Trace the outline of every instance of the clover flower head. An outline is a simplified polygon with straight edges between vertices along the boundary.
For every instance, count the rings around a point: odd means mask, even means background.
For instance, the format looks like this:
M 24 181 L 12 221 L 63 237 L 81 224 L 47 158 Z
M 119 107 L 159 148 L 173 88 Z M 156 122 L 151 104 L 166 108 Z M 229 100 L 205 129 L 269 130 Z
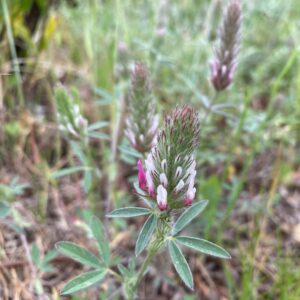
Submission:
M 217 91 L 221 91 L 226 89 L 231 83 L 233 79 L 234 74 L 236 67 L 236 60 L 240 45 L 240 41 L 241 7 L 239 0 L 230 0 L 230 1 L 226 10 L 223 17 L 223 21 L 222 25 L 220 29 L 220 41 L 218 47 L 215 48 L 215 56 L 213 60 L 210 64 L 211 72 L 211 81 L 214 87 Z
M 143 63 L 135 63 L 133 69 L 131 77 L 131 90 L 129 98 L 128 112 L 128 116 L 126 120 L 126 127 L 125 134 L 133 147 L 141 153 L 145 153 L 149 151 L 154 144 L 159 123 L 159 119 L 155 109 L 155 102 L 153 97 L 149 80 L 148 70 Z
M 180 208 L 184 206 L 191 205 L 196 195 L 195 181 L 196 175 L 196 162 L 193 153 L 198 143 L 200 126 L 198 115 L 192 107 L 186 106 L 176 108 L 172 113 L 166 116 L 164 127 L 159 133 L 157 139 L 157 144 L 153 146 L 144 162 L 145 172 L 143 168 L 143 177 L 139 176 L 139 184 L 148 194 L 150 198 L 157 201 L 158 208 L 162 211 L 168 209 Z M 141 168 L 141 160 L 137 163 Z M 146 185 L 144 181 L 144 175 L 146 179 Z

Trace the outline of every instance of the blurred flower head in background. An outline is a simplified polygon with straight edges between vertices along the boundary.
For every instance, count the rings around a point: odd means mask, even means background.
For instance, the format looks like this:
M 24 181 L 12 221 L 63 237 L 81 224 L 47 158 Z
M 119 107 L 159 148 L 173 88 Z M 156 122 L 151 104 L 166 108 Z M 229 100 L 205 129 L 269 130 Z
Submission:
M 149 76 L 147 68 L 144 63 L 135 63 L 133 69 L 131 76 L 131 90 L 129 98 L 128 115 L 126 122 L 127 127 L 125 133 L 131 144 L 136 150 L 143 154 L 147 153 L 150 150 L 154 143 L 159 123 L 159 118 L 156 112 L 156 107 L 149 80 Z
M 215 49 L 215 56 L 213 60 L 210 65 L 211 69 L 211 81 L 214 87 L 217 91 L 221 91 L 226 89 L 232 82 L 234 74 L 236 67 L 236 60 L 240 45 L 240 35 L 241 13 L 241 6 L 239 0 L 230 0 L 230 1 L 226 10 L 223 17 L 223 21 L 222 25 L 220 29 L 219 38 L 219 45 Z
M 64 132 L 69 133 L 73 138 L 78 138 L 82 135 L 86 135 L 88 123 L 87 119 L 82 116 L 80 109 L 78 96 L 74 89 L 72 95 L 67 93 L 66 89 L 60 87 L 55 90 L 55 97 L 57 108 L 57 116 L 59 124 L 59 129 Z

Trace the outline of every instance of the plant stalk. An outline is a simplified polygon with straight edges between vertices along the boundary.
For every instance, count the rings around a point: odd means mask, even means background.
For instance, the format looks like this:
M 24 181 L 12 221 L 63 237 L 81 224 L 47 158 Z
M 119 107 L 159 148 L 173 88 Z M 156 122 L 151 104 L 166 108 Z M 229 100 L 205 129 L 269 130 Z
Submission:
M 20 69 L 16 50 L 15 45 L 12 29 L 9 12 L 6 0 L 1 0 L 2 7 L 4 16 L 5 24 L 7 32 L 8 40 L 11 54 L 13 62 L 13 67 L 15 74 L 17 82 L 17 91 L 19 100 L 19 104 L 21 108 L 24 107 L 25 102 L 24 100 L 24 96 L 22 88 L 22 82 L 21 73 Z

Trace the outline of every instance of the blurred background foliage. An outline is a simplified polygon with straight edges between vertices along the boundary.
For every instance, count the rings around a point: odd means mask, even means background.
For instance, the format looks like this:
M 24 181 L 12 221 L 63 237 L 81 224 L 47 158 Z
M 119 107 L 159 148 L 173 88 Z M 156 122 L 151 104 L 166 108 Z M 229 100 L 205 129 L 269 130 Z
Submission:
M 243 1 L 242 44 L 233 86 L 219 97 L 217 103 L 211 103 L 214 94 L 210 84 L 208 63 L 211 59 L 221 13 L 226 1 L 156 0 L 77 1 L 73 0 L 0 0 L 0 198 L 4 216 L 1 220 L 1 260 L 5 263 L 19 259 L 23 246 L 38 247 L 40 253 L 47 253 L 58 239 L 74 239 L 84 244 L 90 238 L 84 233 L 84 213 L 77 214 L 88 208 L 102 217 L 112 207 L 124 206 L 135 201 L 131 183 L 136 177 L 135 163 L 139 156 L 123 136 L 123 125 L 129 81 L 128 70 L 135 60 L 145 61 L 149 68 L 154 93 L 160 115 L 180 104 L 189 103 L 196 107 L 202 118 L 211 110 L 202 127 L 200 146 L 197 152 L 198 170 L 198 198 L 211 200 L 206 212 L 193 226 L 194 233 L 224 245 L 232 255 L 232 262 L 223 264 L 213 259 L 190 255 L 196 284 L 196 293 L 183 297 L 189 293 L 157 265 L 158 274 L 149 275 L 148 285 L 153 285 L 152 295 L 157 299 L 178 295 L 182 299 L 299 299 L 300 193 L 300 99 L 299 41 L 300 37 L 300 6 L 297 0 Z M 57 107 L 54 89 L 62 87 L 76 96 L 82 114 L 88 121 L 92 134 L 87 145 L 58 131 Z M 16 266 L 19 276 L 17 281 L 11 281 L 12 267 L 7 268 L 7 280 L 2 280 L 3 292 L 16 289 L 17 283 L 30 273 L 30 281 L 37 282 L 34 297 L 41 294 L 57 300 L 62 281 L 69 278 L 70 271 L 49 286 L 45 284 L 63 268 L 59 260 L 54 261 L 56 270 L 45 274 L 35 270 L 33 258 L 31 272 L 26 265 Z M 128 255 L 136 234 L 131 227 L 140 225 L 117 221 L 109 227 L 115 242 L 113 247 L 117 253 Z M 20 238 L 19 251 L 10 252 L 7 244 Z M 16 224 L 27 229 L 17 236 L 8 229 Z M 116 241 L 120 229 L 128 241 L 124 242 Z M 24 299 L 32 299 L 26 292 L 20 289 Z M 9 204 L 16 213 L 9 217 Z M 72 265 L 71 273 L 78 270 L 78 266 Z M 160 282 L 162 278 L 168 281 L 167 287 Z

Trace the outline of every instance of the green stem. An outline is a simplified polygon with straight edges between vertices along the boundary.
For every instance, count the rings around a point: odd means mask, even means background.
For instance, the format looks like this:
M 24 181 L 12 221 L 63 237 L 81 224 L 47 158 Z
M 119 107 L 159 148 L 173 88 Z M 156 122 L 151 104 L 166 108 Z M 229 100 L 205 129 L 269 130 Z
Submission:
M 208 117 L 212 110 L 213 106 L 217 100 L 219 95 L 219 93 L 217 90 L 213 97 L 209 105 L 206 109 L 206 112 L 202 120 L 202 124 L 206 124 L 204 123 L 206 122 Z
M 135 293 L 140 283 L 144 276 L 149 265 L 153 258 L 158 252 L 161 249 L 165 242 L 167 236 L 170 230 L 169 221 L 169 217 L 167 216 L 168 217 L 163 217 L 158 220 L 158 223 L 155 235 L 155 239 L 153 241 L 150 246 L 146 257 L 142 265 L 139 270 L 136 278 L 137 278 L 133 285 L 129 295 L 128 296 L 128 300 L 134 299 L 133 298 Z
M 134 291 L 135 290 L 141 281 L 148 267 L 150 262 L 157 252 L 153 249 L 149 249 L 147 256 L 142 265 L 138 273 L 136 282 L 134 287 Z
M 126 300 L 133 300 L 134 298 L 134 296 L 139 285 L 144 276 L 147 269 L 152 259 L 155 255 L 159 249 L 156 247 L 157 243 L 157 238 L 152 244 L 149 249 L 146 257 L 143 263 L 138 272 L 136 281 L 133 284 L 129 290 L 127 290 Z
M 108 271 L 108 272 L 116 278 L 119 282 L 123 282 L 123 279 L 121 275 L 120 275 L 116 272 L 109 268 Z
M 17 89 L 19 100 L 19 105 L 24 108 L 24 102 L 25 104 L 24 97 L 22 87 L 22 81 L 21 74 L 16 51 L 13 34 L 11 25 L 9 12 L 6 0 L 1 0 L 4 17 L 7 33 L 10 50 L 13 61 L 13 66 L 17 82 Z

